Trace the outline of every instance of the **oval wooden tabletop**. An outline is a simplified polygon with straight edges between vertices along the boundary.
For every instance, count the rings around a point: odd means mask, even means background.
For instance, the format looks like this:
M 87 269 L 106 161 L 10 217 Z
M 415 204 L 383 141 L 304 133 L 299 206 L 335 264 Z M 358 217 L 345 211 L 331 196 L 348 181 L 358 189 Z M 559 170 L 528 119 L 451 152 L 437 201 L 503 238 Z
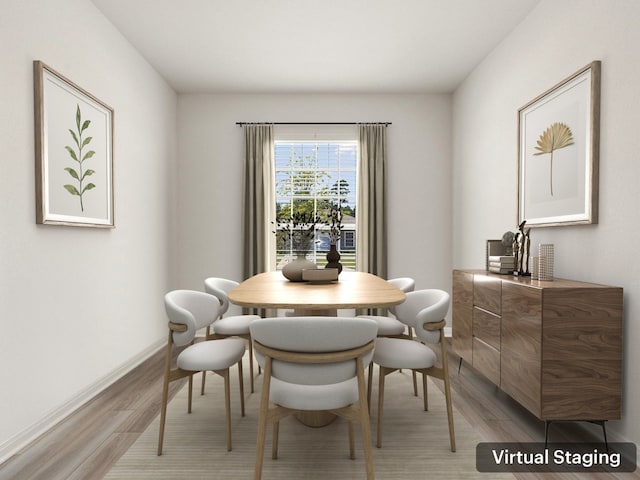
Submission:
M 324 284 L 305 282 L 292 282 L 286 279 L 280 271 L 258 274 L 246 280 L 229 292 L 229 300 L 234 304 L 245 307 L 262 308 L 288 308 L 312 310 L 362 308 L 381 308 L 388 307 L 402 303 L 407 296 L 403 292 L 385 280 L 372 274 L 361 272 L 343 271 L 340 275 L 338 281 Z

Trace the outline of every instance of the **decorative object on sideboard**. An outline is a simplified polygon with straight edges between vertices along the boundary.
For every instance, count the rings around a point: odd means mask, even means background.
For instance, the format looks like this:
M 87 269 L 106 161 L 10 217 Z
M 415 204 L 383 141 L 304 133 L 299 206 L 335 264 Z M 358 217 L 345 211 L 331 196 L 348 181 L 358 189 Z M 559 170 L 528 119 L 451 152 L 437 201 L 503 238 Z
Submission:
M 501 241 L 502 244 L 505 248 L 505 255 L 507 255 L 511 256 L 515 253 L 513 251 L 513 247 L 515 240 L 515 233 L 511 231 L 508 231 L 503 234 Z
M 539 280 L 539 256 L 535 256 L 531 257 L 531 263 L 532 267 L 531 276 L 532 280 Z
M 594 61 L 536 98 L 518 110 L 518 223 L 526 219 L 530 227 L 585 224 L 594 224 L 598 222 L 598 183 L 601 62 Z
M 515 267 L 515 258 L 513 255 L 509 255 L 503 256 L 498 255 L 494 256 L 489 256 L 489 265 L 487 270 L 494 273 L 503 274 L 513 274 Z
M 525 229 L 526 220 L 523 220 L 518 227 L 518 231 L 515 237 L 514 250 L 515 264 L 514 275 L 521 276 L 530 276 L 529 267 L 530 241 L 530 228 Z
M 485 262 L 485 269 L 489 270 L 490 257 L 503 256 L 507 255 L 507 250 L 501 240 L 496 240 L 492 239 L 486 241 Z
M 554 244 L 539 244 L 538 271 L 538 279 L 541 280 L 548 281 L 553 280 L 554 276 Z

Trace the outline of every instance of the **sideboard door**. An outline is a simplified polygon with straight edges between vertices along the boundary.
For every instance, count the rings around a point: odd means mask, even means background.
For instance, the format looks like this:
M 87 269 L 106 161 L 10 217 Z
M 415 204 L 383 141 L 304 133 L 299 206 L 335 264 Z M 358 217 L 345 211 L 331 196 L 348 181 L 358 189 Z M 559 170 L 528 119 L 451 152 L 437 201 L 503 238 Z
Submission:
M 501 375 L 500 387 L 509 395 L 541 419 L 541 376 L 542 342 L 542 290 L 503 281 L 502 290 Z

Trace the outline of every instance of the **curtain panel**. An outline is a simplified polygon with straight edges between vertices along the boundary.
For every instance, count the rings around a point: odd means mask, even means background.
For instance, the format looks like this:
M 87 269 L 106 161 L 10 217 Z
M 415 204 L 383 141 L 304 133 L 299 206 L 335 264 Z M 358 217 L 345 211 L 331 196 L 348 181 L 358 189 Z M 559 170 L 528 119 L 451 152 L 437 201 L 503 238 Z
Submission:
M 273 125 L 257 124 L 243 124 L 244 142 L 243 204 L 242 234 L 243 250 L 243 279 L 247 279 L 256 274 L 269 271 L 273 263 L 271 251 L 275 241 L 274 235 L 271 233 L 270 222 L 275 217 L 275 199 L 274 150 L 274 138 Z
M 371 273 L 386 279 L 387 275 L 387 216 L 386 193 L 386 125 L 380 124 L 360 124 L 358 128 L 359 138 L 358 196 L 357 201 L 358 208 L 357 221 L 357 262 L 359 270 Z

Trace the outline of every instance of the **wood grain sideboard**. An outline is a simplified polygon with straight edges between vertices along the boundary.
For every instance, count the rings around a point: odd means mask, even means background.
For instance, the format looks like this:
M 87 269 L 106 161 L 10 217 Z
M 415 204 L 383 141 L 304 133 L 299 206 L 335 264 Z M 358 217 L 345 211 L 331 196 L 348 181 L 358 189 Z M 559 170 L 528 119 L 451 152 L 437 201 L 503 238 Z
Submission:
M 454 270 L 452 295 L 453 335 L 452 341 L 453 349 L 460 357 L 535 415 L 542 420 L 582 420 L 597 421 L 619 419 L 621 414 L 623 288 L 569 280 L 538 281 L 530 278 L 494 274 L 481 270 Z

